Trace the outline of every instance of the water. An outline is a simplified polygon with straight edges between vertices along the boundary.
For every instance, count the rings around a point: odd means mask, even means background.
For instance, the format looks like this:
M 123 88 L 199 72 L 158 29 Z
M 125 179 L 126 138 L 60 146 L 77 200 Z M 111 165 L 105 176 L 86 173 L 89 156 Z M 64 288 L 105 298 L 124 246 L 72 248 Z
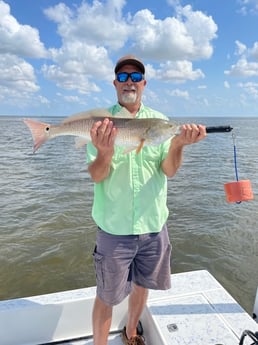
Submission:
M 0 299 L 14 298 L 79 288 L 95 285 L 95 277 L 91 255 L 94 245 L 96 227 L 91 218 L 91 208 L 93 193 L 93 185 L 88 175 L 85 160 L 85 150 L 75 150 L 72 137 L 60 137 L 43 145 L 36 154 L 32 155 L 32 137 L 20 118 L 0 117 L 1 132 L 0 141 L 0 284 Z M 252 201 L 239 204 L 228 204 L 225 199 L 223 184 L 235 180 L 233 153 L 233 142 L 231 133 L 225 134 L 211 134 L 201 143 L 187 147 L 184 156 L 184 163 L 177 175 L 168 183 L 168 203 L 170 211 L 168 223 L 173 249 L 172 271 L 177 272 L 201 269 L 209 270 L 251 315 L 258 281 L 258 230 L 257 197 Z M 258 143 L 257 136 L 258 118 L 203 118 L 188 120 L 209 125 L 225 125 L 229 124 L 235 128 L 239 179 L 251 179 L 254 196 L 258 191 Z M 61 118 L 50 118 L 49 122 L 58 123 Z M 183 123 L 188 119 L 179 119 Z

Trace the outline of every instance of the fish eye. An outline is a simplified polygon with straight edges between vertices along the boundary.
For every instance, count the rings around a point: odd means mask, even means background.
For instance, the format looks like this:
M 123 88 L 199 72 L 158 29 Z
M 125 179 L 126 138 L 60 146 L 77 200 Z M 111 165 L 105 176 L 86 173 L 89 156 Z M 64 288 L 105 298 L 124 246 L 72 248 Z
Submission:
M 50 130 L 49 126 L 48 128 L 47 126 L 45 130 L 48 132 Z

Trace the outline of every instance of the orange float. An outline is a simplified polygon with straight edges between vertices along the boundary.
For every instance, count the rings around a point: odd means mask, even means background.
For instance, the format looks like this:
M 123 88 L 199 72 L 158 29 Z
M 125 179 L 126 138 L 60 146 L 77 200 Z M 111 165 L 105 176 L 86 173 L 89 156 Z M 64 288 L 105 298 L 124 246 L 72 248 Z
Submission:
M 236 203 L 240 203 L 243 201 L 248 201 L 254 199 L 250 180 L 239 180 L 238 176 L 237 161 L 235 138 L 236 138 L 235 133 L 232 133 L 233 142 L 234 148 L 234 162 L 236 178 L 235 182 L 224 183 L 224 188 L 227 202 L 231 203 L 235 202 Z
M 246 201 L 254 199 L 250 180 L 240 180 L 238 181 L 226 183 L 224 184 L 224 188 L 227 202 L 232 203 L 234 202 L 239 203 L 243 201 Z

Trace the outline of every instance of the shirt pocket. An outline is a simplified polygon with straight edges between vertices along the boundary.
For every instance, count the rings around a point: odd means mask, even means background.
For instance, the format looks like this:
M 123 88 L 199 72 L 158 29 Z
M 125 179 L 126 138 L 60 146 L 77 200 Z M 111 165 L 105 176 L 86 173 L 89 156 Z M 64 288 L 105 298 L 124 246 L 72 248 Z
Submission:
M 98 253 L 97 251 L 97 247 L 96 245 L 93 254 L 95 270 L 96 275 L 97 285 L 103 289 L 104 287 L 104 271 L 103 262 L 104 256 Z

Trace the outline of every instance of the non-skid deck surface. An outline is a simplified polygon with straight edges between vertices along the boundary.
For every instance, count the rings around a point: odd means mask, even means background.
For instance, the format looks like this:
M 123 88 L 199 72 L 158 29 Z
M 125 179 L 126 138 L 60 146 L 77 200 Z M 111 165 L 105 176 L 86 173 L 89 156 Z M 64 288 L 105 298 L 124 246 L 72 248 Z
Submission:
M 217 344 L 235 345 L 238 344 L 238 340 L 232 329 L 230 329 L 224 319 L 217 312 L 212 304 L 201 294 L 197 295 L 189 296 L 156 302 L 150 306 L 150 310 L 154 319 L 158 326 L 160 332 L 166 344 L 180 345 L 185 344 L 193 344 L 197 345 L 204 344 L 208 345 Z

